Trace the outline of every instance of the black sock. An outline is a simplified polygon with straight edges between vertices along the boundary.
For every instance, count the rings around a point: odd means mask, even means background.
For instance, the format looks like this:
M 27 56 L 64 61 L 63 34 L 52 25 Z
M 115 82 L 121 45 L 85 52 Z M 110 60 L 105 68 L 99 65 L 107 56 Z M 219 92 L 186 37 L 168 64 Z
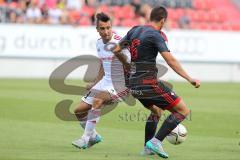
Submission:
M 180 123 L 185 119 L 185 116 L 179 113 L 175 112 L 173 113 L 167 117 L 167 118 L 163 123 L 161 127 L 155 137 L 161 141 L 163 141 L 166 136 Z
M 144 146 L 146 143 L 146 142 L 153 138 L 155 134 L 159 120 L 159 116 L 155 115 L 151 113 L 148 118 L 146 122 L 145 131 L 145 141 Z

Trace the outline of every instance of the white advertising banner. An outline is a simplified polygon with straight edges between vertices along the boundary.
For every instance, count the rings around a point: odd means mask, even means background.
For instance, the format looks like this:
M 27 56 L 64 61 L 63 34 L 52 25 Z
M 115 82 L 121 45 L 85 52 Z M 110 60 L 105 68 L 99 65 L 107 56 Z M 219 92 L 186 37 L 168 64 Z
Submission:
M 169 43 L 170 49 L 175 56 L 180 60 L 187 61 L 198 61 L 209 62 L 207 61 L 216 62 L 240 62 L 240 32 L 223 32 L 203 31 L 171 31 L 166 33 L 169 39 Z
M 62 58 L 69 58 L 80 55 L 96 55 L 96 51 L 95 47 L 96 41 L 99 37 L 95 27 L 83 27 L 61 26 L 15 25 L 0 25 L 0 57 L 29 57 Z M 169 47 L 171 51 L 179 60 L 186 61 L 222 62 L 240 62 L 240 32 L 219 32 L 197 31 L 172 30 L 166 32 L 169 40 Z M 127 32 L 128 28 L 115 28 L 113 29 L 123 37 Z
M 0 25 L 0 56 L 11 56 L 42 57 L 72 57 L 77 56 L 83 54 L 95 54 L 95 45 L 96 41 L 99 37 L 96 31 L 93 27 L 83 28 L 74 27 L 68 26 L 41 26 L 31 25 L 33 26 L 27 25 Z

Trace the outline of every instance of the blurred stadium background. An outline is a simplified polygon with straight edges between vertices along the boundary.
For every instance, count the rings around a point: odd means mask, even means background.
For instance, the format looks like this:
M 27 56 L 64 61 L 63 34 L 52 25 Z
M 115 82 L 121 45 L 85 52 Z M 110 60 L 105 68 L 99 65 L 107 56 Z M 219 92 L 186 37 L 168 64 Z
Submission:
M 203 81 L 202 87 L 197 90 L 191 87 L 170 69 L 162 78 L 172 82 L 178 94 L 182 96 L 192 110 L 192 116 L 184 123 L 187 127 L 189 132 L 187 141 L 181 145 L 175 146 L 165 143 L 166 149 L 173 160 L 215 160 L 239 160 L 240 154 L 240 129 L 239 125 L 240 119 L 240 44 L 240 0 L 0 0 L 0 160 L 23 160 L 30 159 L 34 160 L 75 159 L 87 160 L 116 159 L 160 159 L 156 156 L 144 158 L 138 154 L 142 148 L 144 129 L 144 119 L 148 113 L 138 102 L 133 108 L 124 103 L 119 104 L 119 107 L 102 118 L 99 125 L 99 132 L 104 136 L 104 142 L 87 151 L 79 151 L 71 146 L 71 141 L 81 135 L 82 132 L 76 122 L 66 122 L 59 119 L 55 114 L 54 110 L 57 103 L 65 99 L 73 99 L 72 109 L 78 102 L 81 95 L 68 95 L 55 92 L 49 87 L 48 80 L 51 74 L 57 67 L 73 57 L 85 55 L 96 56 L 95 42 L 99 37 L 95 28 L 94 15 L 99 12 L 107 12 L 112 18 L 115 31 L 123 37 L 132 26 L 146 24 L 152 7 L 159 5 L 167 7 L 169 14 L 168 21 L 164 29 L 169 39 L 169 46 L 172 52 L 181 62 L 186 70 L 193 76 Z M 67 83 L 78 86 L 84 86 L 83 78 L 87 67 L 83 66 L 75 70 L 69 75 Z M 165 64 L 159 55 L 158 63 Z M 91 58 L 82 60 L 91 62 Z

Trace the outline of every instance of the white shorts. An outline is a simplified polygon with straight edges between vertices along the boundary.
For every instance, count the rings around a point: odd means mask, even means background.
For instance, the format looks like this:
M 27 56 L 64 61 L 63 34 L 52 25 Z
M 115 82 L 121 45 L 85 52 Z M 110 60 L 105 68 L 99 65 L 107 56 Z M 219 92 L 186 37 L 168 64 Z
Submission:
M 93 103 L 93 99 L 97 93 L 102 92 L 100 91 L 105 91 L 109 93 L 112 99 L 111 102 L 120 102 L 124 100 L 128 95 L 129 93 L 129 89 L 124 86 L 124 85 L 116 87 L 113 86 L 112 82 L 104 79 L 101 79 L 96 85 L 92 87 L 88 93 L 83 97 L 82 96 L 82 101 L 83 101 L 88 104 L 92 105 Z

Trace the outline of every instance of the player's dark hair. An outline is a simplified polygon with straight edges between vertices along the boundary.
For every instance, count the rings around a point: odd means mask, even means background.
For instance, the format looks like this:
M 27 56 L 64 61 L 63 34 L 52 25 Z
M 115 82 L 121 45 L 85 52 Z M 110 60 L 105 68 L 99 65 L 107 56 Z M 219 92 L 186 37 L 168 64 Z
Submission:
M 99 12 L 96 16 L 96 24 L 98 27 L 99 21 L 106 22 L 110 21 L 110 17 L 106 14 L 102 12 L 100 14 Z
M 154 21 L 157 22 L 163 19 L 167 19 L 168 13 L 165 7 L 161 6 L 157 7 L 156 7 L 152 9 L 150 16 L 150 21 Z

